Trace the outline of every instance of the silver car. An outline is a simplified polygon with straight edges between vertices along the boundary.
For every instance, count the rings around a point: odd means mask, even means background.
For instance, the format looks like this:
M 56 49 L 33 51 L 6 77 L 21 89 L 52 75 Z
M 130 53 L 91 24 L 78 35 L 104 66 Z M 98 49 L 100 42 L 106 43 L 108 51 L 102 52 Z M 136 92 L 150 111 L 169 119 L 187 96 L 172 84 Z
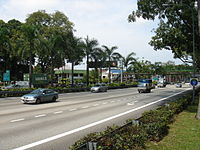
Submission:
M 92 87 L 91 88 L 91 92 L 107 92 L 108 88 L 105 84 L 97 84 Z
M 51 89 L 38 89 L 36 90 L 35 90 L 28 94 L 22 96 L 21 98 L 21 102 L 24 103 L 34 103 L 38 104 L 44 102 L 50 101 L 55 102 L 56 100 L 57 98 L 58 100 L 58 93 Z

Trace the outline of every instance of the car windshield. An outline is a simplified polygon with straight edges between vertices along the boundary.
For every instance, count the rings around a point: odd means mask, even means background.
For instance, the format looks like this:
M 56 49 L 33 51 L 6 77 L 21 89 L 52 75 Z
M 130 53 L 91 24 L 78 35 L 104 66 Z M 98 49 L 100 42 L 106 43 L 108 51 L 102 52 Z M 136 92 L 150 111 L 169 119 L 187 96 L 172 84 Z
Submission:
M 39 89 L 32 91 L 31 94 L 39 94 L 43 92 L 43 90 Z
M 99 86 L 101 85 L 97 84 L 93 87 L 101 87 Z

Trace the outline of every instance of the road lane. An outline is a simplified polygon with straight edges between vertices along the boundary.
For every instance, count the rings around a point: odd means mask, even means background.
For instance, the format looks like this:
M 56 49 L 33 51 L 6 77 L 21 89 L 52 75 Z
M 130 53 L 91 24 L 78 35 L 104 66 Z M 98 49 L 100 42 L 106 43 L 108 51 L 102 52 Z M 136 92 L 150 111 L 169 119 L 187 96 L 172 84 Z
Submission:
M 184 88 L 180 89 L 167 88 L 165 89 L 155 89 L 152 93 L 146 94 L 138 94 L 134 88 L 134 90 L 126 89 L 113 91 L 106 93 L 96 93 L 72 94 L 68 94 L 73 98 L 77 99 L 76 103 L 72 104 L 68 103 L 68 105 L 60 102 L 61 105 L 53 107 L 57 103 L 43 104 L 40 109 L 32 109 L 38 105 L 31 105 L 25 114 L 17 110 L 17 114 L 10 113 L 4 114 L 0 114 L 1 118 L 4 117 L 1 121 L 0 124 L 2 128 L 2 131 L 0 131 L 0 137 L 1 139 L 0 144 L 2 149 L 11 149 L 32 143 L 57 135 L 83 127 L 94 122 L 97 122 L 124 112 L 129 111 L 132 109 L 137 108 L 167 96 L 170 93 L 175 93 L 184 90 Z M 52 147 L 58 149 L 68 146 L 72 142 L 70 136 L 66 136 L 64 144 L 60 145 L 55 144 L 52 145 L 52 142 L 40 145 L 35 149 L 39 149 L 47 147 L 44 149 Z M 60 143 L 61 139 L 53 141 Z M 122 91 L 124 96 L 119 96 Z M 102 99 L 96 100 L 101 95 Z M 89 96 L 91 100 L 87 101 Z M 132 105 L 127 105 L 128 103 L 132 103 Z M 36 118 L 35 116 L 41 116 Z M 5 119 L 8 117 L 10 119 Z M 59 147 L 54 147 L 56 145 Z M 81 133 L 78 135 L 82 135 Z

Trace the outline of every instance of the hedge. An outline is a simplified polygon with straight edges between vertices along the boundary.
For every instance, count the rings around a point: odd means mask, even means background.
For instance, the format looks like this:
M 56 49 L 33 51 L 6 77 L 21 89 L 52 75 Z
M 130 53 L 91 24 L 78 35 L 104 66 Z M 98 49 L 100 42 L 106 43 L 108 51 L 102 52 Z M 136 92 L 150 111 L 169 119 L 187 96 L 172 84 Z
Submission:
M 21 96 L 25 94 L 29 93 L 35 89 L 37 88 L 21 88 L 19 89 L 11 89 L 1 90 L 0 88 L 0 98 L 5 97 L 16 97 Z M 79 92 L 90 91 L 90 87 L 75 87 L 71 88 L 63 87 L 49 87 L 49 88 L 54 90 L 58 92 L 59 93 L 64 93 Z M 121 84 L 123 85 L 117 84 L 112 84 L 108 86 L 108 89 L 116 89 L 125 88 L 136 87 L 136 85 L 135 84 L 127 85 Z

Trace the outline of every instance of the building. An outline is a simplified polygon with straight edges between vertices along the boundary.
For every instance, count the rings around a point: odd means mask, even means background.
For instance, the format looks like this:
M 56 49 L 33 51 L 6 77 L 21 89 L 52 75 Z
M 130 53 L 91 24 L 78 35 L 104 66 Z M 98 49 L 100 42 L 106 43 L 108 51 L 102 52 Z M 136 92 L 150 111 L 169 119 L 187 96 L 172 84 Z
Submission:
M 72 79 L 72 70 L 66 69 L 68 70 L 55 70 L 55 74 L 58 81 L 59 82 L 63 80 L 66 80 L 64 81 L 68 80 L 71 84 Z M 73 72 L 74 76 L 73 77 L 74 77 L 74 81 L 78 80 L 82 80 L 86 74 L 86 70 L 74 70 L 74 74 Z

